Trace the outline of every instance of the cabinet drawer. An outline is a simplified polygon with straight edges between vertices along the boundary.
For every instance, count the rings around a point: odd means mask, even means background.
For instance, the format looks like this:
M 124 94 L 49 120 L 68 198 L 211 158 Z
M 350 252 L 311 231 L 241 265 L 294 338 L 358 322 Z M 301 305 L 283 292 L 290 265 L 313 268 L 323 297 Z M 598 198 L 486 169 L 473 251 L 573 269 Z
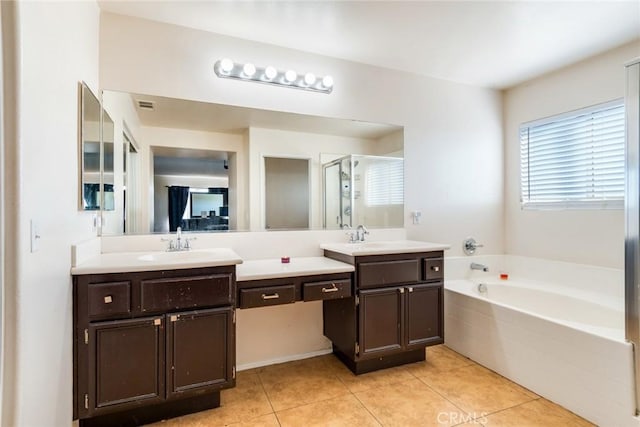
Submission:
M 206 307 L 229 305 L 233 303 L 233 283 L 231 274 L 215 274 L 198 276 L 143 280 L 141 282 L 141 312 L 155 312 L 187 308 Z
M 240 308 L 247 308 L 268 306 L 282 304 L 295 303 L 295 284 L 290 284 L 289 285 L 262 287 L 262 288 L 240 289 Z
M 444 278 L 444 264 L 442 258 L 434 258 L 430 259 L 424 259 L 424 274 L 425 280 L 438 280 Z
M 396 284 L 404 284 L 417 283 L 420 279 L 420 266 L 419 259 L 409 259 L 407 260 L 367 262 L 358 264 L 358 282 L 359 288 L 366 288 L 388 286 Z
M 347 279 L 340 280 L 330 281 L 313 282 L 303 283 L 303 297 L 304 301 L 325 300 L 342 298 L 351 296 L 351 280 Z
M 130 299 L 130 282 L 110 282 L 106 283 L 97 283 L 88 285 L 88 317 L 93 320 L 125 315 L 129 315 L 131 310 Z

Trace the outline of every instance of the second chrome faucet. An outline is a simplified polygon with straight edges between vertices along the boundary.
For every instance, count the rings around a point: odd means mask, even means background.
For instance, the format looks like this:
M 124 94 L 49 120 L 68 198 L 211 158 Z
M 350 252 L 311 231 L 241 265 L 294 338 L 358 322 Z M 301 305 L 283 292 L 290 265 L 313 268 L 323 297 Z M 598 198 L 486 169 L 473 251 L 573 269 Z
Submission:
M 347 232 L 347 235 L 349 235 L 349 243 L 355 243 L 364 242 L 365 240 L 365 236 L 369 234 L 369 232 L 365 226 L 363 225 L 358 225 L 355 231 L 351 231 Z
M 190 251 L 191 247 L 190 241 L 196 239 L 195 237 L 187 238 L 182 239 L 182 231 L 181 227 L 177 227 L 176 234 L 176 240 L 170 239 L 166 239 L 162 238 L 161 240 L 169 242 L 168 247 L 166 251 L 170 252 L 179 251 Z

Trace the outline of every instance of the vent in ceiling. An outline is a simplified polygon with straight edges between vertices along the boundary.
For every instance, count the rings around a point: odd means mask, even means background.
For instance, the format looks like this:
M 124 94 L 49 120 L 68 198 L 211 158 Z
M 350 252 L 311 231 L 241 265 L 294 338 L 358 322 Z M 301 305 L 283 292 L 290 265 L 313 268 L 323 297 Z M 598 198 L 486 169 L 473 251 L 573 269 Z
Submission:
M 137 100 L 138 106 L 139 108 L 144 110 L 153 111 L 155 108 L 153 101 Z

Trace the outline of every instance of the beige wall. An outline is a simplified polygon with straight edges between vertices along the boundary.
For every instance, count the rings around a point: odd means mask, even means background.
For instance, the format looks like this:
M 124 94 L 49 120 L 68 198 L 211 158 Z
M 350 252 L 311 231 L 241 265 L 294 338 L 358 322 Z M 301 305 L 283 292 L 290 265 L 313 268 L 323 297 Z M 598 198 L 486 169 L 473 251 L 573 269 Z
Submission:
M 624 210 L 521 210 L 520 205 L 519 125 L 525 122 L 585 107 L 623 97 L 625 84 L 624 63 L 640 55 L 640 42 L 635 42 L 510 89 L 504 93 L 505 175 L 505 247 L 506 253 L 617 268 L 623 268 L 624 244 Z
M 445 242 L 453 245 L 449 255 L 461 255 L 461 241 L 470 234 L 485 244 L 485 253 L 500 253 L 503 249 L 503 181 L 501 95 L 495 91 L 365 65 L 145 20 L 104 13 L 101 17 L 100 77 L 103 88 L 107 89 L 298 113 L 401 125 L 405 127 L 406 189 L 405 223 L 409 223 L 408 212 L 422 210 L 422 224 L 408 226 L 408 236 L 414 239 Z M 235 60 L 266 64 L 277 60 L 277 67 L 313 71 L 319 75 L 332 74 L 336 83 L 333 92 L 329 95 L 217 78 L 212 69 L 215 60 L 231 55 Z
M 79 212 L 78 169 L 78 106 L 79 82 L 84 80 L 96 94 L 98 89 L 98 37 L 99 11 L 96 2 L 17 2 L 17 45 L 20 61 L 18 65 L 18 139 L 9 143 L 17 145 L 19 160 L 19 175 L 10 177 L 20 191 L 13 206 L 20 211 L 14 225 L 18 237 L 13 241 L 11 250 L 17 259 L 17 275 L 9 284 L 16 299 L 9 301 L 15 311 L 15 340 L 4 343 L 16 356 L 16 360 L 8 360 L 4 370 L 13 375 L 3 394 L 3 406 L 11 412 L 3 412 L 2 426 L 69 426 L 72 418 L 72 289 L 70 272 L 72 244 L 96 235 L 92 227 L 94 212 Z M 41 237 L 38 252 L 30 252 L 30 220 L 38 224 Z
M 383 137 L 377 140 L 375 147 L 375 155 L 399 157 L 403 157 L 404 143 L 404 130 L 399 130 Z

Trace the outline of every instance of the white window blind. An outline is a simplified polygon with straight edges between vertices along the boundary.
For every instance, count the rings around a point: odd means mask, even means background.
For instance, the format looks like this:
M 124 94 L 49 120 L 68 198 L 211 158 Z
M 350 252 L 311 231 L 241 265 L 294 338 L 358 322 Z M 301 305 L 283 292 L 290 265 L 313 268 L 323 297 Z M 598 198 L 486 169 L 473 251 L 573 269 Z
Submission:
M 523 208 L 615 208 L 623 206 L 625 179 L 625 139 L 624 106 L 623 101 L 619 100 L 525 124 L 520 127 L 521 165 L 521 201 Z
M 386 160 L 371 164 L 367 169 L 366 180 L 366 201 L 367 205 L 371 206 L 394 205 L 403 204 L 403 195 L 404 191 L 403 184 L 404 180 L 403 165 L 403 161 L 399 159 L 395 161 Z

